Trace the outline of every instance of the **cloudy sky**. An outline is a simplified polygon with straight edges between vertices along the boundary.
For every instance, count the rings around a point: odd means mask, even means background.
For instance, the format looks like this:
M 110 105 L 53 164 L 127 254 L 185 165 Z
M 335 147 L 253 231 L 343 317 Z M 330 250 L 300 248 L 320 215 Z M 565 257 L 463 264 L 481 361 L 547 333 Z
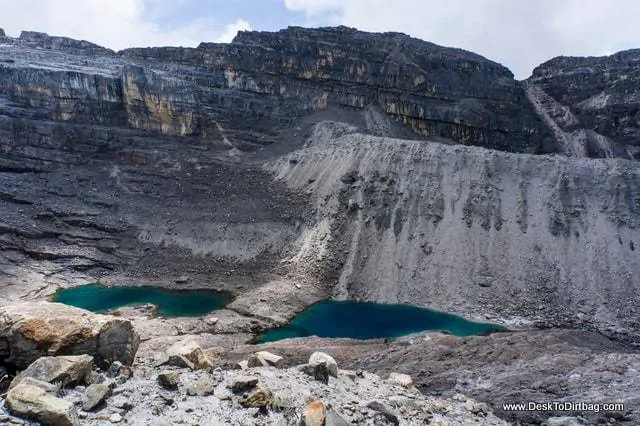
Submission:
M 174 45 L 193 46 L 202 41 L 229 42 L 238 30 L 276 30 L 291 25 L 312 26 L 345 25 L 371 31 L 398 31 L 440 44 L 472 50 L 509 67 L 518 78 L 526 78 L 537 64 L 557 55 L 603 55 L 630 48 L 640 48 L 640 0 L 634 0 L 0 0 L 0 25 L 10 36 L 17 36 L 21 30 L 28 29 L 89 40 L 114 49 L 137 46 Z

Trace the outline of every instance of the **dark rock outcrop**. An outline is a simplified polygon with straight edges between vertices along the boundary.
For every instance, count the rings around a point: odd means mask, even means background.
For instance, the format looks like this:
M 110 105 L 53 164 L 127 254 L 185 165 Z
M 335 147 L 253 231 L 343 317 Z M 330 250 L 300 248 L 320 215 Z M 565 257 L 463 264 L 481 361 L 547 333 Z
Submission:
M 537 67 L 528 81 L 542 105 L 543 113 L 547 113 L 561 132 L 572 135 L 580 154 L 591 157 L 619 157 L 640 160 L 640 49 L 620 52 L 606 57 L 557 57 Z
M 45 33 L 33 31 L 22 31 L 18 39 L 21 45 L 31 47 L 54 50 L 67 51 L 74 53 L 93 55 L 105 55 L 114 54 L 114 51 L 84 40 L 76 40 L 68 37 L 52 36 Z

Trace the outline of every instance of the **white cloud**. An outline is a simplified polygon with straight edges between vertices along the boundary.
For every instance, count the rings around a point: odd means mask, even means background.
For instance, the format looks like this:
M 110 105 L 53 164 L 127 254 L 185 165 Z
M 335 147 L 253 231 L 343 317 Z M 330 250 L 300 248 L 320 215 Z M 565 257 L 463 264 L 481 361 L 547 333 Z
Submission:
M 249 22 L 242 19 L 239 19 L 235 22 L 227 25 L 224 32 L 218 37 L 217 41 L 221 43 L 228 43 L 232 41 L 239 31 L 250 31 L 252 28 Z
M 118 50 L 129 47 L 169 45 L 176 46 L 194 46 L 203 41 L 230 41 L 239 29 L 250 29 L 250 24 L 244 20 L 240 19 L 225 26 L 205 18 L 195 19 L 184 25 L 170 28 L 165 28 L 153 21 L 154 11 L 164 7 L 165 11 L 178 7 L 185 0 L 156 0 L 152 1 L 138 0 L 0 0 L 2 11 L 0 18 L 0 24 L 10 36 L 17 36 L 21 30 L 31 30 L 86 40 Z
M 636 0 L 449 0 L 284 0 L 286 7 L 292 11 L 303 12 L 316 23 L 318 18 L 324 16 L 327 20 L 369 31 L 400 31 L 422 39 L 445 45 L 467 49 L 481 54 L 506 65 L 520 78 L 526 78 L 534 67 L 552 57 L 560 55 L 596 55 L 624 49 L 640 47 L 640 3 Z

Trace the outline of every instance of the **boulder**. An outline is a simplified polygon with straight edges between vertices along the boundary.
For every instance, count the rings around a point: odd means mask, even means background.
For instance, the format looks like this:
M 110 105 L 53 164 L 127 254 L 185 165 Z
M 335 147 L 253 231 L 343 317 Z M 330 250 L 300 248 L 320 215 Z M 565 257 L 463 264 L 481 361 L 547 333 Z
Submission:
M 283 367 L 283 357 L 271 353 L 266 351 L 260 351 L 251 355 L 248 360 L 248 367 L 273 366 L 279 368 Z
M 0 28 L 0 37 L 6 37 L 6 34 L 4 29 L 2 28 Z
M 88 311 L 56 303 L 42 302 L 22 302 L 0 307 L 0 363 L 5 363 L 20 369 L 25 368 L 39 358 L 44 356 L 88 354 L 94 357 L 94 361 L 99 365 L 108 365 L 116 359 L 129 366 L 133 361 L 140 342 L 139 337 L 130 320 L 104 315 L 94 314 Z
M 25 377 L 30 377 L 44 382 L 58 384 L 62 387 L 82 383 L 86 383 L 86 379 L 92 371 L 93 363 L 93 357 L 86 355 L 81 355 L 77 356 L 44 357 L 35 361 L 15 377 L 10 386 L 10 390 L 22 381 Z
M 308 404 L 305 408 L 303 412 L 301 417 L 300 426 L 325 426 L 326 414 L 326 409 L 324 404 L 320 401 L 315 401 Z
M 402 386 L 406 388 L 410 388 L 412 387 L 414 383 L 410 375 L 391 372 L 387 381 L 390 383 Z
M 238 393 L 244 392 L 253 389 L 258 383 L 258 378 L 253 376 L 240 376 L 235 378 L 234 378 L 232 382 L 230 387 L 233 392 Z
M 103 383 L 91 384 L 93 385 L 88 386 L 82 398 L 82 409 L 86 411 L 91 411 L 105 401 L 105 399 L 109 397 L 111 393 L 110 387 Z
M 198 345 L 193 340 L 186 340 L 175 343 L 167 349 L 163 357 L 159 363 L 161 365 L 169 365 L 186 368 L 190 368 L 192 370 L 196 370 L 212 368 L 213 364 Z
M 327 354 L 322 352 L 314 352 L 310 357 L 308 364 L 314 368 L 318 364 L 325 363 L 328 370 L 329 374 L 335 377 L 338 377 L 338 366 L 334 358 Z
M 163 387 L 170 390 L 174 390 L 178 388 L 180 381 L 180 373 L 177 371 L 163 371 L 158 374 L 157 379 L 159 384 Z
M 191 396 L 206 396 L 214 394 L 214 384 L 212 379 L 208 376 L 203 376 L 195 380 L 191 380 L 186 383 L 185 386 L 187 394 Z
M 57 390 L 56 386 L 28 377 L 26 377 L 7 393 L 5 403 L 10 412 L 14 415 L 38 422 L 43 425 L 60 426 L 75 426 L 80 424 L 73 404 L 60 398 L 55 395 Z

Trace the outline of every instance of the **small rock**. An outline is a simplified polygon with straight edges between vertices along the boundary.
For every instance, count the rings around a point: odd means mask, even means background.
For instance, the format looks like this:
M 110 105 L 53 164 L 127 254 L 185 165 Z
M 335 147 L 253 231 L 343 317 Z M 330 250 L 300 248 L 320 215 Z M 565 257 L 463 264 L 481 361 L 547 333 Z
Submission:
M 373 401 L 368 404 L 369 408 L 381 414 L 390 422 L 395 425 L 399 425 L 399 418 L 392 408 L 385 404 L 381 402 L 377 401 Z
M 125 383 L 126 383 L 129 378 L 127 376 L 123 375 L 119 375 L 115 380 L 115 382 L 117 385 L 121 385 Z
M 163 387 L 167 389 L 174 390 L 178 388 L 180 381 L 180 373 L 176 371 L 163 371 L 158 374 L 157 379 L 159 384 Z
M 420 409 L 420 405 L 415 400 L 405 396 L 395 395 L 391 395 L 393 396 L 388 397 L 387 401 L 395 407 L 397 408 L 416 409 Z
M 110 405 L 117 408 L 124 410 L 130 410 L 133 408 L 133 404 L 129 401 L 129 399 L 123 396 L 116 396 L 110 401 Z
M 112 390 L 105 384 L 101 383 L 99 384 L 92 384 L 86 389 L 84 394 L 82 398 L 82 406 L 83 410 L 87 411 L 91 411 L 102 403 L 110 394 Z
M 352 370 L 339 370 L 339 375 L 347 377 L 353 380 L 357 379 L 357 375 L 356 371 Z
M 248 362 L 247 360 L 243 360 L 238 362 L 232 367 L 237 370 L 247 370 L 248 368 Z
M 389 376 L 388 381 L 390 383 L 402 386 L 406 388 L 410 388 L 412 387 L 414 383 L 410 375 L 392 372 Z
M 224 388 L 217 392 L 216 394 L 219 400 L 220 399 L 222 401 L 232 400 L 233 395 L 228 389 Z
M 308 364 L 314 367 L 318 364 L 322 363 L 326 363 L 326 366 L 328 370 L 329 374 L 335 377 L 338 377 L 338 366 L 334 358 L 327 354 L 322 352 L 315 352 L 310 356 Z
M 310 376 L 313 376 L 314 374 L 314 366 L 313 366 L 309 364 L 302 364 L 297 367 L 298 370 Z
M 92 370 L 87 376 L 85 379 L 87 385 L 102 383 L 103 383 L 107 380 L 105 375 L 94 370 Z
M 112 423 L 118 423 L 122 421 L 123 419 L 121 415 L 117 413 L 113 413 L 109 418 L 109 421 Z
M 326 409 L 324 404 L 320 401 L 315 401 L 308 404 L 305 408 L 302 415 L 300 426 L 324 426 L 326 418 Z
M 252 391 L 245 395 L 243 397 L 240 401 L 240 403 L 243 407 L 248 408 L 254 407 L 257 408 L 265 408 L 269 406 L 273 400 L 273 396 L 272 392 L 268 389 L 264 387 L 258 386 L 252 390 Z
M 253 389 L 258 383 L 258 378 L 251 376 L 239 376 L 234 379 L 231 385 L 232 391 L 238 393 L 247 391 Z
M 215 326 L 218 322 L 219 321 L 217 317 L 210 316 L 212 317 L 207 317 L 205 321 L 209 326 Z
M 173 396 L 168 393 L 164 392 L 158 392 L 158 396 L 163 400 L 166 405 L 171 405 L 173 404 L 175 400 L 174 400 Z
M 206 396 L 214 394 L 214 384 L 212 380 L 209 376 L 202 376 L 196 380 L 192 380 L 187 382 L 185 386 L 187 394 L 191 396 Z
M 185 357 L 181 355 L 175 355 L 177 354 L 169 355 L 165 353 L 161 355 L 161 356 L 156 365 L 161 366 L 167 365 L 176 367 L 181 368 L 187 368 L 191 370 L 195 370 L 195 365 Z
M 189 277 L 185 275 L 178 277 L 175 281 L 175 283 L 180 284 L 185 284 L 189 282 Z
M 491 410 L 489 406 L 485 403 L 472 402 L 471 407 L 470 406 L 469 411 L 475 415 L 488 414 Z M 471 400 L 468 400 L 467 403 L 471 402 Z
M 469 399 L 463 394 L 457 393 L 451 398 L 455 401 L 461 402 L 465 402 Z
M 340 181 L 346 184 L 350 184 L 355 183 L 358 179 L 358 172 L 356 171 L 352 171 L 343 175 L 340 179 Z
M 250 356 L 248 360 L 248 367 L 273 366 L 279 368 L 283 367 L 283 357 L 276 355 L 266 351 L 260 351 Z
M 197 344 L 191 340 L 187 340 L 185 341 L 177 342 L 167 349 L 167 350 L 160 362 L 159 365 L 165 365 L 163 364 L 189 368 L 193 370 L 207 369 L 213 367 L 212 363 Z
M 326 385 L 329 381 L 330 372 L 326 362 L 322 362 L 314 365 L 313 368 L 313 375 L 314 379 L 323 383 Z
M 120 361 L 114 361 L 110 366 L 107 372 L 107 376 L 112 378 L 116 378 L 121 376 L 127 379 L 131 378 L 133 375 L 133 370 L 128 366 L 123 365 Z

